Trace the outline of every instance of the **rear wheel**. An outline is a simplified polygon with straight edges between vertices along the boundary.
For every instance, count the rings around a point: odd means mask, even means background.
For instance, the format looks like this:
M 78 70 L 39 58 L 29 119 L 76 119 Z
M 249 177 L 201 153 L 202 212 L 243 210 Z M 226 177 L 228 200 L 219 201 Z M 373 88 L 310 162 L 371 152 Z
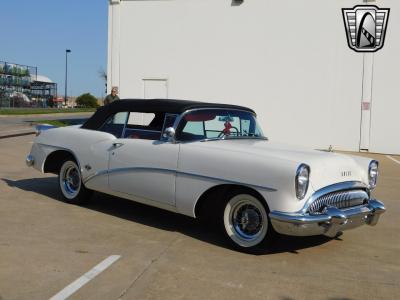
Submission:
M 86 188 L 83 184 L 82 180 L 81 173 L 77 164 L 74 160 L 68 158 L 62 165 L 59 172 L 59 186 L 64 200 L 69 203 L 74 204 L 82 204 L 88 201 L 92 192 Z
M 232 243 L 234 247 L 242 251 L 248 252 L 252 252 L 255 250 L 265 250 L 271 241 L 274 233 L 268 215 L 268 208 L 263 204 L 262 199 L 253 193 L 246 191 L 237 191 L 228 195 L 220 212 L 220 219 L 222 219 L 222 228 L 228 240 Z

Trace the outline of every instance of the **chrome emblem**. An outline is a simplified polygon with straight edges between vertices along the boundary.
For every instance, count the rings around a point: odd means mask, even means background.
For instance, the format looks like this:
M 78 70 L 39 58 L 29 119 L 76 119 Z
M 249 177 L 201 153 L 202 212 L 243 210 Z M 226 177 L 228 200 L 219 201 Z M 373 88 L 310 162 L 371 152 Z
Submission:
M 342 173 L 341 171 L 341 176 L 344 177 L 349 177 L 353 174 L 352 173 L 351 171 L 343 171 Z
M 351 49 L 357 52 L 375 52 L 381 49 L 384 45 L 385 38 L 390 9 L 388 8 L 381 9 L 373 5 L 359 5 L 349 9 L 342 9 L 348 44 Z

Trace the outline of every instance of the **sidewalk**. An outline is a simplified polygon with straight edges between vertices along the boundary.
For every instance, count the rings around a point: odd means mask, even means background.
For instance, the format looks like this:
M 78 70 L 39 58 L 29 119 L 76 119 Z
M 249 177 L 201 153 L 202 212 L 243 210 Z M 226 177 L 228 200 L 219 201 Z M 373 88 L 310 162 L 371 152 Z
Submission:
M 23 125 L 8 125 L 0 124 L 0 139 L 8 138 L 26 135 L 34 134 L 35 132 L 35 126 Z

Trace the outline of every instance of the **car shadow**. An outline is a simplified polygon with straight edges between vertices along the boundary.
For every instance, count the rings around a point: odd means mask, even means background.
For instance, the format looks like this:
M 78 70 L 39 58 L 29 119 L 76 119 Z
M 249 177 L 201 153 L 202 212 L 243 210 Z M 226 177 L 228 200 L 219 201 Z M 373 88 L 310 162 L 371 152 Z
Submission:
M 178 232 L 187 236 L 221 247 L 231 249 L 230 244 L 225 241 L 219 232 L 212 224 L 206 224 L 190 217 L 149 206 L 128 200 L 99 193 L 94 193 L 89 202 L 82 207 L 82 208 L 96 211 L 129 221 L 164 230 L 174 232 Z M 314 247 L 333 240 L 324 236 L 302 237 L 278 236 L 270 246 L 265 250 L 253 253 L 257 255 L 273 254 L 285 252 L 288 253 L 299 254 L 299 250 Z M 45 178 L 38 178 L 17 180 L 13 180 L 2 178 L 1 180 L 11 187 L 12 187 L 46 196 L 57 201 L 63 202 L 58 188 L 57 177 L 47 177 Z

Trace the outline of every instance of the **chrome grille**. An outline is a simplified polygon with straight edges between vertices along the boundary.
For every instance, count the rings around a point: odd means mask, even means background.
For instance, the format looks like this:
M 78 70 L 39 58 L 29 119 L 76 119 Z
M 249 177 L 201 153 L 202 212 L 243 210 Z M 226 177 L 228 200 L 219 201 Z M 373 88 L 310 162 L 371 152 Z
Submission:
M 316 214 L 321 213 L 325 206 L 330 206 L 335 207 L 339 209 L 343 209 L 364 204 L 369 198 L 369 196 L 367 192 L 363 190 L 349 190 L 347 191 L 340 191 L 326 194 L 318 198 L 310 204 L 309 209 L 308 207 L 308 212 L 312 214 Z

